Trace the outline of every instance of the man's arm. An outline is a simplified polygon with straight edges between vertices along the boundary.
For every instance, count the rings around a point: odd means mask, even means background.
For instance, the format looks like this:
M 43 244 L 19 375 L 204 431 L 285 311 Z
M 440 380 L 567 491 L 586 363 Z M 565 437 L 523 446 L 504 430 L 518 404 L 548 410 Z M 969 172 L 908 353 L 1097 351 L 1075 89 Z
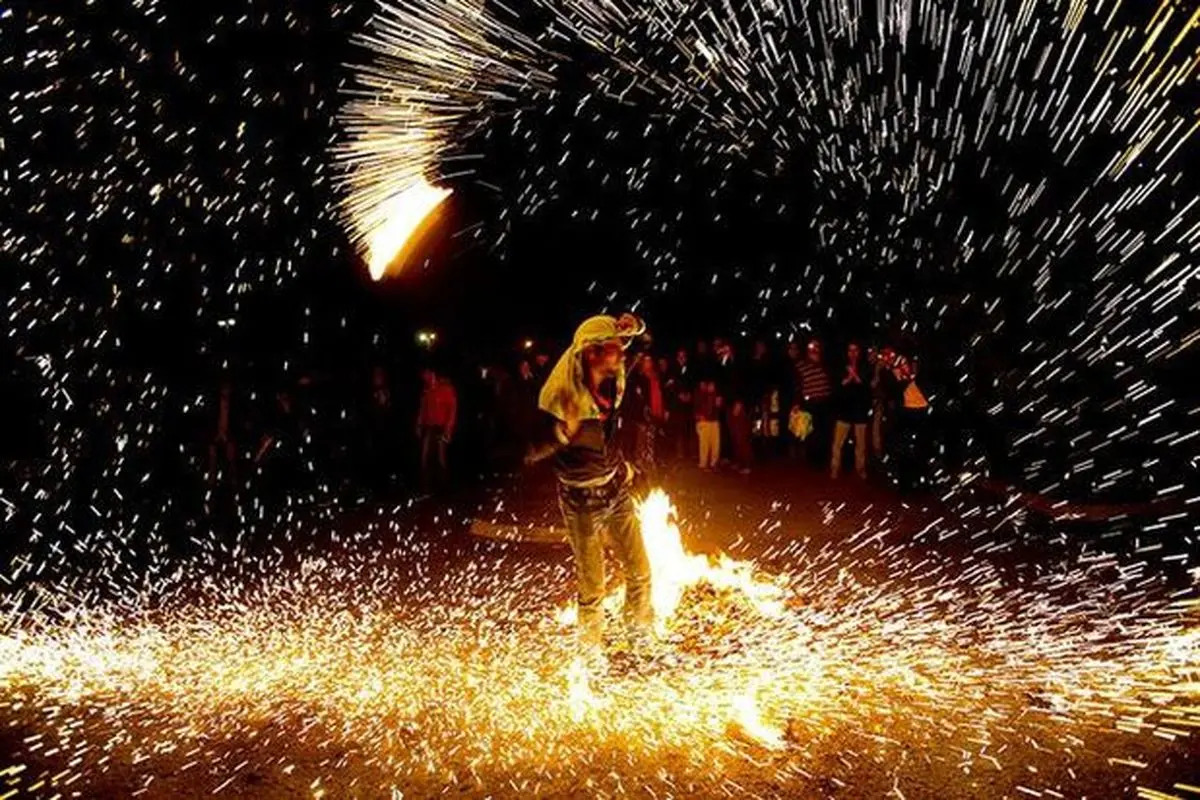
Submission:
M 544 412 L 539 412 L 539 417 L 535 425 L 525 456 L 525 463 L 530 464 L 537 463 L 551 457 L 561 450 L 569 445 L 571 440 L 566 423 Z

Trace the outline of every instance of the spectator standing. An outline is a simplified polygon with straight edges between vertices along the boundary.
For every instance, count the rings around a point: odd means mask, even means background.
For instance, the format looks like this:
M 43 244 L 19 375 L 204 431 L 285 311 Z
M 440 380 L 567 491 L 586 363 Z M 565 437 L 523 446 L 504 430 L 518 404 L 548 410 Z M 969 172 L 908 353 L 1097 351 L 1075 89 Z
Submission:
M 232 410 L 232 383 L 228 380 L 221 382 L 218 397 L 216 426 L 209 450 L 208 478 L 210 487 L 219 482 L 220 475 L 226 475 L 232 491 L 236 496 L 238 476 L 237 462 L 238 458 L 236 438 L 231 422 Z
M 699 453 L 699 465 L 702 470 L 711 470 L 718 465 L 720 457 L 720 409 L 721 403 L 715 383 L 710 377 L 701 380 L 696 390 L 694 406 Z
M 383 366 L 375 366 L 372 371 L 372 381 L 368 414 L 370 439 L 367 444 L 369 472 L 368 479 L 373 482 L 381 482 L 392 477 L 395 455 L 395 424 L 391 391 L 386 370 Z M 279 400 L 279 409 L 285 417 L 290 416 L 291 402 L 288 398 Z
M 916 361 L 905 355 L 898 355 L 895 359 L 891 371 L 899 397 L 897 401 L 898 411 L 896 425 L 897 448 L 894 476 L 897 486 L 904 492 L 915 490 L 928 482 L 930 437 L 928 423 L 929 403 L 918 383 L 918 366 Z
M 727 420 L 730 441 L 732 446 L 732 459 L 737 470 L 744 475 L 750 473 L 753 461 L 752 422 L 747 404 L 742 399 L 734 399 L 731 404 Z
M 781 372 L 783 389 L 782 408 L 787 409 L 786 424 L 787 455 L 794 459 L 798 457 L 802 442 L 794 432 L 793 422 L 801 408 L 801 399 L 799 381 L 799 370 L 803 354 L 799 343 L 793 340 L 786 345 L 786 353 Z
M 676 353 L 674 367 L 668 372 L 664 388 L 667 395 L 667 425 L 670 437 L 673 443 L 676 458 L 681 461 L 686 460 L 691 450 L 692 433 L 694 418 L 693 408 L 694 376 L 686 349 L 680 348 Z
M 219 525 L 231 524 L 240 516 L 240 499 L 247 476 L 242 473 L 241 464 L 243 456 L 239 448 L 249 430 L 247 406 L 240 397 L 235 398 L 235 388 L 231 379 L 225 378 L 221 383 L 218 392 L 215 423 L 208 449 L 207 490 L 204 500 L 205 513 Z M 106 434 L 93 434 L 89 443 L 97 447 L 87 453 L 108 459 L 114 455 L 100 456 L 105 450 L 100 449 L 101 442 L 111 442 L 111 437 Z M 98 425 L 112 409 L 106 401 L 100 400 L 95 403 L 92 421 Z M 98 471 L 102 461 L 92 464 Z M 93 484 L 89 490 L 96 491 Z
M 861 347 L 852 341 L 847 348 L 845 368 L 834 394 L 834 409 L 836 420 L 831 455 L 831 476 L 835 479 L 839 476 L 843 451 L 848 437 L 853 431 L 856 472 L 860 478 L 866 478 L 867 447 L 867 424 L 871 408 L 871 391 L 865 378 L 866 366 L 863 360 Z
M 481 452 L 488 462 L 511 464 L 523 453 L 525 442 L 521 417 L 522 411 L 516 383 L 509 370 L 496 361 L 482 365 L 479 369 L 479 381 L 478 418 L 482 442 Z
M 796 384 L 797 405 L 811 415 L 812 431 L 805 441 L 806 450 L 811 464 L 819 468 L 829 451 L 830 433 L 830 407 L 832 396 L 832 384 L 824 363 L 821 341 L 813 337 L 808 343 L 805 356 L 797 365 L 795 378 Z
M 755 343 L 753 356 L 750 363 L 748 382 L 750 389 L 750 412 L 752 416 L 752 428 L 761 443 L 761 449 L 764 455 L 775 451 L 781 433 L 779 383 L 776 365 L 770 354 L 769 347 L 765 341 L 760 340 Z
M 626 391 L 625 408 L 628 422 L 632 425 L 632 462 L 648 475 L 653 476 L 656 471 L 656 433 L 665 416 L 662 388 L 652 357 L 648 354 L 641 354 Z
M 534 356 L 534 360 L 531 366 L 534 376 L 540 385 L 548 376 L 553 366 L 550 362 L 550 357 L 546 353 L 540 352 Z
M 533 364 L 526 359 L 519 362 L 514 388 L 510 394 L 513 408 L 512 418 L 517 440 L 523 443 L 528 442 L 533 435 L 538 416 L 538 396 L 541 384 L 538 379 Z
M 270 503 L 284 502 L 290 493 L 299 494 L 306 488 L 301 484 L 302 449 L 305 432 L 294 405 L 293 397 L 285 387 L 274 394 L 263 418 L 263 432 L 254 457 L 254 465 L 259 472 L 263 493 Z
M 895 359 L 895 350 L 889 345 L 884 345 L 872 360 L 872 379 L 871 383 L 872 397 L 872 447 L 876 460 L 884 457 L 886 429 L 894 412 L 895 389 L 891 369 Z
M 751 399 L 747 397 L 750 388 L 747 384 L 747 375 L 743 365 L 733 345 L 725 340 L 717 340 L 717 345 L 715 366 L 718 392 L 728 405 L 735 400 L 740 400 L 749 403 Z
M 721 453 L 735 454 L 730 417 L 735 401 L 745 402 L 746 396 L 745 376 L 732 343 L 722 338 L 715 338 L 713 346 L 715 356 L 713 367 L 717 389 L 725 413 L 721 415 Z M 746 413 L 743 407 L 742 415 Z
M 693 366 L 698 380 L 707 380 L 712 378 L 714 369 L 714 360 L 710 351 L 708 344 L 705 340 L 701 339 L 697 341 L 693 361 Z
M 423 374 L 424 386 L 417 423 L 417 433 L 421 449 L 421 476 L 423 488 L 428 490 L 435 485 L 444 486 L 448 478 L 447 448 L 453 437 L 457 420 L 457 393 L 451 383 L 431 369 L 426 369 Z
M 654 369 L 654 373 L 659 383 L 660 389 L 662 393 L 663 411 L 661 422 L 665 424 L 669 411 L 669 397 L 667 391 L 667 382 L 671 372 L 671 363 L 669 358 L 665 356 L 659 356 L 652 359 Z

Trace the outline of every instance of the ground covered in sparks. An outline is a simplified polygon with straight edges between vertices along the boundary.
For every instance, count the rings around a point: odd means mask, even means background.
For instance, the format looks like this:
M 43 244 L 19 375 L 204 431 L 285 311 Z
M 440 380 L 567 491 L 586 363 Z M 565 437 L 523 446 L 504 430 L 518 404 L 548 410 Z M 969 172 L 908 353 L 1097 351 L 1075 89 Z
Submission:
M 226 576 L 182 567 L 135 596 L 125 591 L 117 603 L 48 600 L 45 612 L 12 614 L 0 631 L 0 796 L 424 797 L 446 793 L 522 797 L 629 793 L 654 796 L 1039 797 L 1199 795 L 1200 641 L 1193 590 L 1153 564 L 1056 527 L 1026 531 L 1008 514 L 960 515 L 937 501 L 915 509 L 878 490 L 781 470 L 747 480 L 675 473 L 662 481 L 679 508 L 679 533 L 661 496 L 645 508 L 644 523 L 654 564 L 655 598 L 674 661 L 641 667 L 614 653 L 613 673 L 603 685 L 590 684 L 573 663 L 569 635 L 571 572 L 566 548 L 478 539 L 467 534 L 472 508 L 508 520 L 530 514 L 511 494 L 457 504 L 378 509 L 268 549 Z

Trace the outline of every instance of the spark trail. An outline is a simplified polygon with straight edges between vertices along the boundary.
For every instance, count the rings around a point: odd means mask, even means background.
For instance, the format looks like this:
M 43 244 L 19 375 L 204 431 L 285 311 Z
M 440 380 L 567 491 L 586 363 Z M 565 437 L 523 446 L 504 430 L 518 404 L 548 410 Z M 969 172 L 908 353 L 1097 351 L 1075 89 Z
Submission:
M 571 682 L 570 636 L 554 619 L 553 588 L 564 574 L 544 564 L 504 568 L 500 551 L 430 581 L 377 555 L 314 560 L 253 587 L 208 582 L 200 596 L 142 613 L 76 607 L 72 618 L 10 628 L 0 640 L 5 715 L 28 705 L 40 709 L 37 733 L 26 737 L 17 763 L 69 762 L 9 779 L 12 786 L 45 791 L 101 786 L 108 769 L 142 775 L 142 789 L 170 793 L 151 776 L 184 764 L 190 781 L 217 788 L 241 771 L 279 778 L 300 767 L 306 780 L 336 793 L 454 785 L 473 793 L 545 793 L 585 784 L 598 790 L 727 791 L 724 780 L 746 781 L 767 791 L 808 786 L 813 774 L 868 785 L 873 771 L 902 787 L 928 781 L 927 764 L 904 757 L 912 747 L 971 775 L 938 791 L 971 793 L 980 785 L 1063 791 L 1064 769 L 1086 766 L 1091 749 L 1118 760 L 1144 756 L 1145 738 L 1184 742 L 1195 726 L 1200 643 L 1186 599 L 1139 602 L 1136 582 L 1112 584 L 1108 557 L 1015 588 L 985 560 L 922 554 L 876 530 L 865 530 L 839 548 L 791 548 L 789 571 L 772 575 L 745 562 L 687 554 L 661 494 L 642 509 L 656 576 L 681 575 L 677 600 L 658 603 L 680 659 L 669 667 L 618 674 L 600 695 Z
M 1194 194 L 1197 121 L 1187 91 L 1195 82 L 1198 12 L 1182 3 L 1001 2 L 723 2 L 696 0 L 532 2 L 519 7 L 382 3 L 380 19 L 364 42 L 383 69 L 362 68 L 372 102 L 355 100 L 342 116 L 351 143 L 343 148 L 347 222 L 362 242 L 381 221 L 371 210 L 422 175 L 496 189 L 501 199 L 495 218 L 481 220 L 500 256 L 521 225 L 593 223 L 620 231 L 647 276 L 638 288 L 610 285 L 603 274 L 585 281 L 604 302 L 642 302 L 687 283 L 737 295 L 741 328 L 783 336 L 838 323 L 835 309 L 854 301 L 869 306 L 869 324 L 942 344 L 936 359 L 957 366 L 988 363 L 995 375 L 955 380 L 937 401 L 954 410 L 985 404 L 990 415 L 1022 418 L 1014 448 L 1030 485 L 1051 494 L 1064 488 L 1098 494 L 1177 493 L 1173 472 L 1193 473 L 1199 453 L 1186 421 L 1198 410 L 1162 382 L 1158 373 L 1177 369 L 1196 339 L 1195 309 L 1188 297 L 1199 278 L 1200 206 Z M 518 158 L 486 159 L 497 130 L 517 144 Z M 438 130 L 437 148 L 399 146 L 409 131 Z M 1070 441 L 1067 464 L 1052 464 L 1040 454 L 1054 441 Z M 986 473 L 991 462 L 972 441 L 972 467 Z M 439 86 L 436 107 L 407 101 L 429 90 Z M 1151 440 L 1162 452 L 1148 459 L 1133 451 Z M 1126 419 L 1151 426 L 1133 435 Z M 1150 368 L 1131 374 L 1131 359 Z

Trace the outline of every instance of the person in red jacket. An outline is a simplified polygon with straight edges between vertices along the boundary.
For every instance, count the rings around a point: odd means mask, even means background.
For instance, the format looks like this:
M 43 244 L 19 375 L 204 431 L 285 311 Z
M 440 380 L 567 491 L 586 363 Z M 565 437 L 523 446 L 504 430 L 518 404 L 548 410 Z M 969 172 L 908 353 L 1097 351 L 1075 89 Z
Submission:
M 431 369 L 426 369 L 423 374 L 424 387 L 417 422 L 417 434 L 421 448 L 421 477 L 423 488 L 428 489 L 435 485 L 444 486 L 448 476 L 447 448 L 453 437 L 457 419 L 457 394 L 451 383 Z

